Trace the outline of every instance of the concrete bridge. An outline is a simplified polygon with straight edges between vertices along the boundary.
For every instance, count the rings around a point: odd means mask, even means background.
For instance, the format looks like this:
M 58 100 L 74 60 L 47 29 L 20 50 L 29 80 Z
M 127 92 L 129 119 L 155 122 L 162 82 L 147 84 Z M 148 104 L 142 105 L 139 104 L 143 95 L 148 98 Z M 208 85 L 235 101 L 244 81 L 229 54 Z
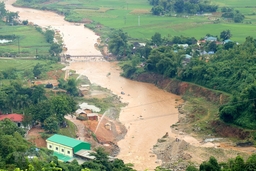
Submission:
M 101 55 L 66 55 L 66 58 L 91 58 L 100 57 L 104 57 Z
M 90 61 L 105 61 L 105 57 L 104 59 L 103 55 L 63 55 L 61 56 L 61 60 L 62 62 L 71 61 L 87 62 Z

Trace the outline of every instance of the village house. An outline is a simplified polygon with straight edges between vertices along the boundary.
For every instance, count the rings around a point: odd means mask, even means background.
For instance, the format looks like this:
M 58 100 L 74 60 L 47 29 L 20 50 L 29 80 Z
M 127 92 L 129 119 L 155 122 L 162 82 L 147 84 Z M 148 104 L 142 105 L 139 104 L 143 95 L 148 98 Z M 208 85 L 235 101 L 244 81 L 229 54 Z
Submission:
M 98 121 L 99 115 L 98 117 L 98 113 L 87 113 L 86 115 L 88 120 L 94 120 Z
M 11 114 L 1 114 L 0 117 L 0 121 L 5 119 L 9 119 L 13 122 L 17 124 L 16 125 L 20 128 L 22 128 L 26 131 L 25 136 L 27 135 L 29 130 L 31 129 L 31 125 L 28 125 L 24 126 L 22 122 L 23 122 L 23 116 L 22 114 L 18 114 L 15 113 Z
M 53 151 L 54 153 L 52 154 L 58 158 L 58 160 L 65 162 L 70 162 L 77 158 L 82 158 L 86 160 L 91 159 L 93 159 L 93 156 L 90 156 L 90 152 L 91 144 L 87 142 L 81 141 L 76 139 L 61 135 L 57 134 L 54 134 L 54 135 L 50 137 L 46 140 L 48 149 Z
M 187 44 L 177 44 L 178 47 L 182 47 L 184 49 L 188 48 L 189 45 Z
M 205 41 L 211 41 L 209 42 L 217 41 L 217 37 L 216 37 L 208 36 L 210 37 L 205 37 Z
M 25 128 L 22 123 L 23 119 L 23 115 L 22 114 L 18 114 L 14 113 L 15 114 L 6 114 L 0 115 L 0 120 L 2 120 L 6 119 L 6 118 L 11 120 L 12 122 L 16 123 L 18 127 Z

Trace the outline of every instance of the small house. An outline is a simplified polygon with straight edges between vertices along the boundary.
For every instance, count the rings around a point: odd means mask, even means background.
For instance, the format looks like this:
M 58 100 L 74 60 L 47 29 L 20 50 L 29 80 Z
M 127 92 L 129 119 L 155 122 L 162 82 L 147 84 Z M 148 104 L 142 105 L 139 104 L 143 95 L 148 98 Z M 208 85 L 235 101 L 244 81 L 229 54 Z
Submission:
M 0 115 L 0 120 L 2 120 L 6 119 L 6 118 L 11 120 L 12 122 L 16 123 L 18 127 L 24 128 L 24 126 L 22 124 L 23 119 L 23 115 L 21 114 L 17 114 L 13 113 L 15 114 L 8 114 Z
M 212 51 L 209 51 L 208 54 L 210 55 L 212 55 L 216 52 Z
M 47 144 L 47 148 L 54 151 L 53 155 L 58 157 L 58 160 L 66 162 L 68 162 L 72 161 L 75 156 L 79 155 L 81 151 L 86 151 L 90 150 L 91 146 L 90 143 L 82 141 L 69 137 L 57 134 L 54 134 L 54 135 L 50 137 L 46 140 Z
M 80 108 L 84 110 L 89 110 L 93 112 L 100 112 L 101 110 L 101 109 L 93 105 L 89 105 L 88 103 L 83 103 L 79 105 Z
M 98 113 L 88 113 L 87 115 L 87 119 L 90 120 L 94 120 L 98 121 L 98 116 L 99 118 Z
M 82 114 L 86 114 L 86 112 L 85 111 L 81 109 L 77 109 L 75 112 L 77 115 Z
M 233 42 L 229 39 L 225 40 L 224 39 L 223 44 L 225 44 L 231 42 Z
M 217 37 L 208 36 L 210 37 L 206 37 L 205 40 L 207 41 L 214 42 L 212 41 L 217 41 Z
M 182 47 L 184 49 L 188 48 L 189 45 L 187 44 L 177 44 L 178 47 Z

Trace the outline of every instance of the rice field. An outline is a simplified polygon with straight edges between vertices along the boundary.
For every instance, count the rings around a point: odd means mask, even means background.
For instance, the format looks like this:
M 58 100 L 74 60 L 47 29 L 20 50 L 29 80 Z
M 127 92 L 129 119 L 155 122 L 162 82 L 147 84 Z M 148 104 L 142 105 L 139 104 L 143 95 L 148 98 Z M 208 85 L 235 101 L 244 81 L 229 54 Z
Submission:
M 0 23 L 0 35 L 9 35 L 11 34 L 16 36 L 17 38 L 13 40 L 13 41 L 9 43 L 1 44 L 0 49 L 0 56 L 6 56 L 9 54 L 11 54 L 15 56 L 25 56 L 29 57 L 37 55 L 45 55 L 50 53 L 48 53 L 50 46 L 50 44 L 46 42 L 46 41 L 43 35 L 36 30 L 33 26 L 25 26 L 21 25 L 17 26 L 12 26 L 6 25 L 2 23 L 1 25 Z
M 66 11 L 67 10 L 71 12 L 66 18 L 67 20 L 76 22 L 79 21 L 92 20 L 99 24 L 103 25 L 109 28 L 122 29 L 132 37 L 137 39 L 146 40 L 150 39 L 154 33 L 158 32 L 161 33 L 162 37 L 169 37 L 181 35 L 198 38 L 204 37 L 208 33 L 214 35 L 219 35 L 221 31 L 228 29 L 231 30 L 232 35 L 232 40 L 243 42 L 247 36 L 252 36 L 256 29 L 253 28 L 256 23 L 256 6 L 254 0 L 212 0 L 211 3 L 222 7 L 227 6 L 239 11 L 245 15 L 244 24 L 229 22 L 221 18 L 220 13 L 216 13 L 216 15 L 202 16 L 185 16 L 187 15 L 175 16 L 173 13 L 172 16 L 154 16 L 150 14 L 151 6 L 149 5 L 148 0 L 128 0 L 130 1 L 122 0 L 89 0 L 85 1 L 77 0 L 64 0 L 60 1 L 55 1 L 43 5 L 49 9 Z M 219 22 L 215 22 L 218 18 Z

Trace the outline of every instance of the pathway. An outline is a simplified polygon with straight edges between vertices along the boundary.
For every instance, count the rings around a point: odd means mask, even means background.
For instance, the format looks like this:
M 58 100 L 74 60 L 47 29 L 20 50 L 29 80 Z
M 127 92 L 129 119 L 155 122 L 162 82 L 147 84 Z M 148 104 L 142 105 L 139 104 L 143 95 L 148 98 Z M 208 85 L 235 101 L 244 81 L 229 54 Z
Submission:
M 79 120 L 77 120 L 75 116 L 74 116 L 69 115 L 65 116 L 65 118 L 72 122 L 76 125 L 77 129 L 77 134 L 76 132 L 77 136 L 77 140 L 78 139 L 82 141 L 85 141 L 85 127 L 83 122 Z

